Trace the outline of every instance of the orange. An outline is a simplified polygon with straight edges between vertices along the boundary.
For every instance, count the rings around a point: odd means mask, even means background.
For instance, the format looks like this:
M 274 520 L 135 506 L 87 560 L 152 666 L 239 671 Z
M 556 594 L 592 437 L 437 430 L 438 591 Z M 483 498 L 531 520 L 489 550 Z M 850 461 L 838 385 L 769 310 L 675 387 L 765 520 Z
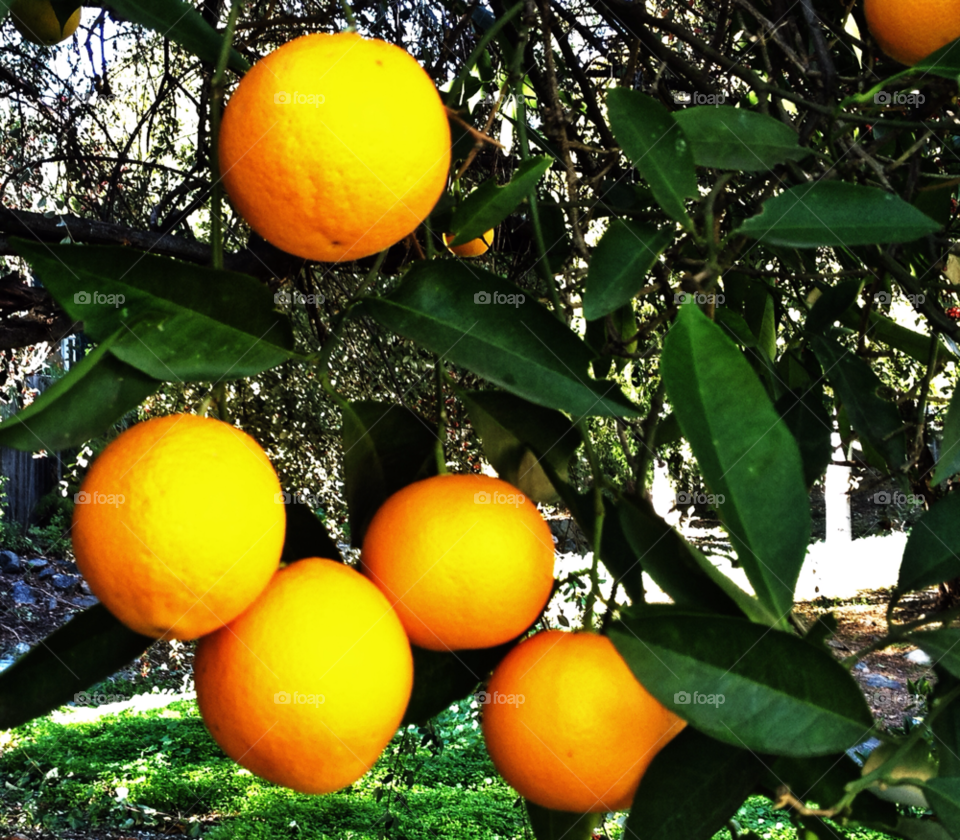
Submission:
M 382 594 L 356 570 L 331 560 L 312 558 L 297 562 L 277 572 L 265 591 L 240 618 L 199 642 L 194 666 L 198 704 L 208 729 L 227 755 L 262 778 L 305 793 L 329 793 L 359 779 L 376 760 L 399 726 L 412 691 L 413 667 L 410 646 L 398 618 Z
M 450 242 L 455 238 L 455 234 L 444 234 L 443 239 L 445 244 L 450 252 L 460 257 L 471 257 L 480 256 L 486 253 L 493 242 L 494 234 L 494 229 L 489 229 L 480 237 L 458 246 L 450 246 Z
M 883 51 L 889 56 L 906 65 L 911 66 L 943 46 L 960 37 L 960 0 L 865 0 L 864 10 L 869 30 Z
M 62 28 L 50 1 L 51 0 L 13 0 L 10 6 L 11 17 L 15 27 L 26 40 L 42 46 L 52 46 L 69 38 L 78 28 L 81 18 L 81 11 L 79 6 Z
M 245 75 L 225 109 L 219 142 L 220 164 L 224 185 L 237 210 L 257 233 L 280 248 L 306 259 L 334 262 L 354 260 L 381 251 L 409 235 L 433 209 L 445 186 L 450 162 L 450 133 L 445 108 L 431 79 L 410 54 L 395 45 L 351 33 L 307 35 L 291 41 L 263 58 Z
M 483 696 L 482 727 L 488 751 L 499 772 L 509 784 L 530 801 L 547 808 L 582 813 L 614 811 L 628 809 L 644 773 L 655 756 L 686 724 L 643 689 L 609 638 L 589 633 L 574 633 L 552 630 L 537 634 L 516 646 L 494 671 Z
M 535 505 L 512 485 L 485 475 L 442 475 L 415 482 L 389 497 L 372 518 L 362 545 L 361 559 L 364 573 L 381 589 L 396 610 L 413 644 L 432 650 L 474 649 L 495 646 L 521 635 L 537 618 L 552 593 L 554 557 L 552 535 Z
M 256 441 L 238 429 L 217 420 L 190 415 L 175 415 L 142 422 L 121 433 L 94 461 L 76 497 L 72 535 L 77 564 L 94 593 L 117 618 L 136 632 L 155 637 L 192 639 L 212 631 L 235 618 L 260 594 L 278 567 L 285 534 L 285 512 L 278 478 L 267 456 Z

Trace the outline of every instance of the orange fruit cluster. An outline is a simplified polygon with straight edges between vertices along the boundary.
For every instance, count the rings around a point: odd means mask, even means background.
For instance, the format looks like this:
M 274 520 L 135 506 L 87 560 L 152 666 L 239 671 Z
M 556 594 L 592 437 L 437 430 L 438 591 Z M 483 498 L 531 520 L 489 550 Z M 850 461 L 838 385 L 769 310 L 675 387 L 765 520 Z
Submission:
M 226 423 L 187 414 L 142 422 L 121 434 L 92 464 L 76 500 L 73 534 L 76 559 L 93 592 L 125 625 L 152 637 L 200 639 L 194 664 L 198 703 L 208 729 L 227 755 L 261 777 L 305 793 L 327 793 L 353 783 L 371 768 L 402 722 L 414 686 L 411 643 L 437 652 L 489 648 L 522 637 L 539 617 L 552 594 L 554 554 L 551 532 L 535 505 L 509 483 L 483 475 L 441 475 L 416 482 L 391 495 L 371 518 L 361 547 L 361 572 L 331 559 L 312 557 L 278 568 L 284 541 L 285 512 L 279 481 L 264 451 L 252 438 Z M 582 812 L 627 808 L 651 759 L 684 725 L 645 691 L 607 637 L 591 634 L 544 631 L 516 645 L 490 678 L 482 723 L 489 752 L 501 774 L 525 797 L 544 807 Z
M 278 247 L 303 258 L 329 262 L 350 261 L 382 251 L 412 233 L 433 208 L 445 188 L 450 162 L 450 131 L 445 109 L 431 78 L 408 52 L 394 45 L 346 32 L 337 34 L 310 34 L 288 42 L 258 62 L 244 77 L 225 108 L 219 142 L 220 170 L 224 185 L 236 209 L 257 233 Z

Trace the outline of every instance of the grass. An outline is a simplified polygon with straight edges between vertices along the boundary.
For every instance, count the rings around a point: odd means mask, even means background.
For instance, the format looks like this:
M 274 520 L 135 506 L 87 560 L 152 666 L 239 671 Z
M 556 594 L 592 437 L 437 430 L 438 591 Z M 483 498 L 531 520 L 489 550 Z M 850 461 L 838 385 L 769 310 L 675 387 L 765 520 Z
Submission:
M 0 791 L 0 830 L 8 832 L 41 828 L 57 836 L 66 829 L 153 830 L 215 840 L 259 840 L 306 837 L 335 840 L 379 840 L 388 836 L 412 840 L 519 840 L 532 838 L 516 793 L 499 778 L 487 754 L 468 703 L 462 703 L 437 718 L 429 731 L 412 727 L 399 733 L 370 773 L 346 791 L 324 796 L 305 796 L 265 782 L 227 759 L 206 731 L 194 700 L 180 699 L 156 709 L 131 709 L 86 720 L 91 714 L 65 709 L 0 736 L 0 775 L 7 783 Z M 785 811 L 773 811 L 768 799 L 751 797 L 735 818 L 740 831 L 765 840 L 795 840 L 797 833 Z M 859 840 L 883 840 L 887 836 L 862 829 L 834 835 Z M 609 818 L 602 829 L 609 840 L 622 840 L 622 826 Z M 730 833 L 726 828 L 715 839 L 728 840 Z

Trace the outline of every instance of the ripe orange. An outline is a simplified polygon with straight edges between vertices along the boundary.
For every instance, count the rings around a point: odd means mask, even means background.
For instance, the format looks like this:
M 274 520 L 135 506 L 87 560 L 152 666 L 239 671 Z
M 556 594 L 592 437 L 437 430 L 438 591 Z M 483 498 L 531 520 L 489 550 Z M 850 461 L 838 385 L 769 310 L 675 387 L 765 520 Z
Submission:
M 503 778 L 527 799 L 543 807 L 579 813 L 614 811 L 629 808 L 641 779 L 653 758 L 686 724 L 643 689 L 609 638 L 589 633 L 571 633 L 553 630 L 542 632 L 518 644 L 496 668 L 488 684 L 481 724 L 489 754 Z
M 265 779 L 305 793 L 329 793 L 357 780 L 372 766 L 399 726 L 411 694 L 414 667 L 409 643 L 397 616 L 379 590 L 355 570 L 331 560 L 313 558 L 299 561 L 279 571 L 256 602 L 231 624 L 199 641 L 195 662 L 195 678 L 198 703 L 207 727 L 228 756 Z
M 15 27 L 26 40 L 42 46 L 52 46 L 69 38 L 78 28 L 81 18 L 80 7 L 73 13 L 64 27 L 61 26 L 50 0 L 13 0 L 10 6 L 10 14 Z
M 865 0 L 864 10 L 869 30 L 881 48 L 887 55 L 904 64 L 910 66 L 960 36 L 960 0 Z
M 450 162 L 450 132 L 445 109 L 431 78 L 407 52 L 392 44 L 351 33 L 306 35 L 291 41 L 262 59 L 246 74 L 225 109 L 219 143 L 221 174 L 235 207 L 257 233 L 280 248 L 306 259 L 332 262 L 353 260 L 381 251 L 409 235 L 433 209 L 445 186 Z
M 96 458 L 76 497 L 72 535 L 77 564 L 94 593 L 117 618 L 136 632 L 155 637 L 192 639 L 215 630 L 236 617 L 260 594 L 278 567 L 285 533 L 285 507 L 276 500 L 281 489 L 273 467 L 258 443 L 238 429 L 217 420 L 191 415 L 175 415 L 142 422 L 124 432 Z
M 494 234 L 494 229 L 489 229 L 480 237 L 458 246 L 450 246 L 450 242 L 455 238 L 454 234 L 443 234 L 444 243 L 450 252 L 460 257 L 471 257 L 480 256 L 486 253 L 493 242 Z
M 484 475 L 442 475 L 416 482 L 398 491 L 383 504 L 371 520 L 363 542 L 361 556 L 363 571 L 384 593 L 398 614 L 413 644 L 436 651 L 494 647 L 519 635 L 535 621 L 552 592 L 554 553 L 551 532 L 534 504 L 509 483 Z

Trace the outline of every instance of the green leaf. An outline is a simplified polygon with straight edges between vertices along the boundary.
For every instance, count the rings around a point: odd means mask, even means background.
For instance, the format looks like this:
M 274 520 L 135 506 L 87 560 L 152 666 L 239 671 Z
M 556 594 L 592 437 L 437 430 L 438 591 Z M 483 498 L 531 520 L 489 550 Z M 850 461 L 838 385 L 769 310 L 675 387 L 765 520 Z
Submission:
M 899 572 L 897 592 L 902 593 L 918 590 L 960 576 L 960 494 L 954 493 L 939 500 L 917 520 L 911 529 L 905 548 Z
M 842 282 L 825 290 L 815 302 L 806 320 L 805 330 L 810 333 L 822 334 L 828 329 L 856 302 L 863 282 L 856 280 Z
M 955 697 L 946 707 L 938 709 L 938 713 L 932 721 L 931 726 L 939 757 L 939 776 L 944 777 L 960 777 L 960 706 Z M 960 685 L 960 681 L 940 665 L 936 664 L 934 668 L 937 680 L 932 700 L 935 702 Z
M 958 54 L 958 47 L 960 40 L 954 40 L 918 62 L 911 69 L 914 74 L 934 74 L 948 79 L 953 83 L 960 75 L 960 54 Z
M 351 544 L 359 547 L 371 518 L 387 498 L 408 484 L 437 474 L 436 450 L 437 438 L 436 427 L 412 411 L 402 406 L 373 402 L 359 401 L 341 404 L 346 497 L 349 517 Z
M 797 637 L 738 618 L 687 614 L 668 608 L 658 614 L 624 621 L 611 627 L 610 636 L 640 682 L 659 701 L 711 737 L 742 748 L 773 754 L 803 757 L 840 752 L 859 742 L 874 722 L 857 683 L 831 655 Z
M 733 601 L 700 567 L 690 547 L 677 532 L 655 514 L 649 502 L 644 499 L 631 499 L 619 502 L 616 507 L 621 528 L 632 551 L 628 558 L 612 565 L 607 557 L 603 558 L 610 569 L 623 584 L 635 576 L 638 580 L 642 571 L 647 572 L 655 583 L 679 606 L 713 611 L 718 613 L 740 616 L 741 612 Z
M 908 355 L 925 365 L 929 363 L 931 336 L 902 326 L 879 312 L 871 311 L 868 316 L 866 336 L 874 341 L 882 341 L 890 347 Z M 839 320 L 843 326 L 859 332 L 862 324 L 862 310 L 854 305 L 840 315 Z M 957 356 L 940 341 L 938 353 L 937 370 L 943 368 L 950 359 Z
M 113 674 L 147 649 L 155 640 L 133 632 L 118 621 L 102 605 L 98 604 L 79 614 L 36 646 L 0 675 L 0 732 L 18 726 L 75 699 L 75 695 Z
M 162 37 L 173 41 L 212 65 L 217 63 L 223 47 L 223 36 L 208 24 L 193 6 L 183 0 L 110 0 L 110 6 L 124 18 L 158 32 Z M 245 72 L 250 66 L 246 59 L 235 50 L 231 48 L 229 66 L 237 72 Z
M 533 404 L 507 392 L 489 391 L 458 392 L 475 430 L 479 435 L 484 453 L 499 476 L 521 490 L 524 495 L 539 503 L 556 503 L 558 496 L 540 463 L 543 459 L 549 462 L 558 476 L 566 482 L 570 459 L 582 441 L 580 433 L 563 413 Z
M 941 445 L 941 454 L 930 483 L 935 486 L 946 479 L 960 472 L 960 388 L 955 388 L 952 395 L 945 422 Z
M 753 172 L 767 171 L 788 160 L 798 161 L 811 154 L 810 150 L 799 147 L 797 133 L 793 128 L 772 117 L 732 106 L 699 106 L 685 109 L 673 115 L 689 141 L 696 165 L 720 169 Z
M 823 367 L 826 378 L 839 396 L 857 433 L 884 458 L 892 471 L 898 470 L 906 460 L 906 442 L 898 410 L 893 404 L 880 398 L 876 393 L 882 384 L 867 362 L 852 354 L 833 339 L 814 335 L 810 340 L 811 348 Z
M 590 262 L 583 298 L 583 315 L 589 321 L 605 316 L 631 300 L 645 285 L 647 276 L 661 254 L 675 237 L 675 231 L 669 228 L 658 229 L 652 226 L 633 221 L 613 220 L 595 248 Z
M 602 815 L 598 813 L 582 814 L 546 809 L 528 800 L 524 800 L 534 837 L 538 840 L 591 840 L 600 822 Z
M 692 728 L 688 727 L 659 752 L 643 776 L 625 826 L 624 838 L 648 840 L 710 840 L 739 809 L 765 770 L 760 758 L 749 751 L 728 745 Z
M 683 306 L 665 342 L 661 360 L 661 374 L 670 402 L 712 493 L 718 497 L 718 511 L 731 537 L 740 560 L 760 601 L 778 615 L 786 615 L 792 607 L 794 589 L 810 537 L 810 512 L 799 448 L 788 427 L 778 416 L 756 374 L 733 342 L 694 305 Z
M 923 786 L 928 802 L 941 822 L 948 831 L 952 837 L 960 837 L 960 778 L 952 777 L 948 778 L 933 778 L 926 782 Z
M 281 564 L 288 564 L 303 559 L 314 557 L 330 559 L 342 562 L 342 557 L 336 544 L 330 537 L 321 521 L 313 510 L 306 504 L 300 503 L 294 498 L 286 506 L 286 527 L 284 545 L 280 560 Z
M 697 177 L 693 153 L 682 129 L 665 106 L 639 91 L 618 87 L 609 91 L 607 98 L 610 126 L 615 138 L 627 156 L 650 186 L 656 200 L 668 215 L 688 228 L 693 225 L 684 205 L 685 200 L 699 196 Z
M 400 286 L 384 298 L 365 298 L 360 309 L 385 326 L 526 400 L 578 416 L 638 416 L 638 410 L 613 383 L 590 380 L 586 369 L 595 355 L 575 333 L 519 288 L 490 273 L 458 261 L 421 261 L 411 268 Z
M 446 709 L 453 703 L 471 694 L 515 645 L 516 639 L 506 643 L 490 648 L 452 652 L 431 651 L 412 645 L 414 676 L 412 694 L 401 725 L 422 724 Z
M 457 236 L 450 244 L 454 246 L 463 244 L 481 236 L 486 231 L 495 227 L 512 213 L 522 201 L 528 197 L 553 162 L 547 157 L 530 158 L 520 164 L 509 183 L 499 187 L 493 178 L 487 180 L 471 193 L 453 213 L 452 227 Z
M 114 357 L 110 352 L 111 346 L 117 339 L 116 335 L 110 337 L 71 369 L 67 375 L 53 383 L 34 403 L 0 424 L 0 445 L 24 451 L 56 451 L 81 445 L 109 429 L 111 425 L 157 390 L 161 383 Z
M 552 197 L 543 197 L 539 202 L 540 224 L 545 243 L 547 258 L 551 272 L 560 273 L 566 261 L 572 252 L 573 247 L 567 232 L 566 219 L 563 209 Z
M 746 348 L 752 348 L 757 346 L 757 340 L 743 316 L 731 309 L 724 307 L 717 307 L 714 314 L 715 322 L 720 326 L 737 342 Z
M 929 821 L 931 820 L 902 817 L 898 821 L 894 830 L 895 834 L 908 840 L 955 840 L 956 835 L 950 834 L 942 825 Z
M 923 213 L 894 194 L 880 189 L 838 181 L 821 181 L 795 187 L 767 201 L 761 214 L 746 220 L 736 233 L 757 239 L 768 244 L 800 248 L 823 247 L 842 247 L 912 241 L 939 230 L 940 226 Z
M 831 441 L 832 422 L 824 407 L 822 387 L 814 386 L 801 391 L 786 391 L 775 404 L 775 408 L 790 430 L 799 448 L 802 459 L 805 485 L 809 490 L 823 475 L 832 458 L 833 449 Z
M 42 283 L 71 317 L 84 322 L 84 330 L 94 341 L 104 341 L 109 335 L 119 334 L 110 351 L 118 358 L 157 379 L 168 381 L 217 381 L 251 376 L 293 358 L 293 332 L 287 317 L 273 310 L 273 296 L 263 284 L 251 277 L 231 272 L 217 271 L 126 248 L 77 245 L 55 246 L 11 239 L 18 253 L 31 263 Z

